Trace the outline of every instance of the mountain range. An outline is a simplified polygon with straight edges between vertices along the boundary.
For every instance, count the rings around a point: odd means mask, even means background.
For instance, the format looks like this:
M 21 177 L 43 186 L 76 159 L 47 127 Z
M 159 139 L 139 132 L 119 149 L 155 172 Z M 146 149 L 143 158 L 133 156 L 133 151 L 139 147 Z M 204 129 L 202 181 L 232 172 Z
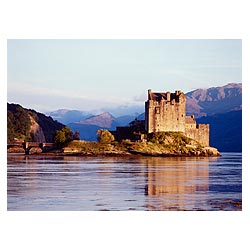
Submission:
M 221 87 L 215 87 L 207 89 L 198 89 L 190 92 L 186 94 L 187 99 L 186 110 L 187 115 L 191 115 L 194 114 L 197 119 L 197 123 L 205 123 L 210 124 L 210 145 L 216 147 L 222 152 L 242 152 L 242 84 L 231 83 Z
M 53 111 L 48 113 L 47 115 L 51 116 L 53 119 L 58 121 L 64 124 L 68 124 L 69 123 L 78 121 L 83 120 L 91 116 L 92 116 L 92 114 L 88 112 L 76 110 L 60 109 L 59 110 Z
M 188 116 L 194 114 L 196 118 L 205 116 L 209 116 L 220 113 L 224 113 L 238 110 L 242 110 L 242 84 L 231 83 L 221 87 L 214 87 L 207 89 L 199 89 L 186 93 L 186 112 Z
M 224 113 L 232 111 L 242 110 L 242 83 L 230 83 L 226 85 L 221 87 L 213 87 L 206 89 L 198 89 L 185 93 L 186 97 L 186 111 L 187 115 L 195 115 L 196 119 L 205 116 L 209 116 L 220 113 Z M 87 111 L 72 110 L 62 109 L 46 113 L 54 119 L 64 124 L 66 124 L 78 122 L 84 124 L 92 124 L 91 120 L 92 121 L 96 122 L 96 119 L 104 120 L 107 119 L 107 120 L 112 119 L 117 122 L 121 125 L 125 125 L 130 119 L 134 119 L 135 117 L 139 117 L 139 119 L 144 119 L 144 113 L 138 114 L 138 106 L 134 106 L 134 110 L 131 106 L 128 113 L 128 109 L 124 109 L 125 114 L 124 112 L 121 116 L 115 117 L 110 113 L 117 112 L 114 108 L 108 112 L 105 112 L 101 114 L 94 115 Z M 109 113 L 111 115 L 106 115 Z M 96 116 L 98 118 L 93 118 Z
M 96 130 L 100 129 L 116 130 L 116 127 L 120 126 L 124 126 L 128 125 L 131 121 L 135 119 L 135 116 L 129 115 L 121 116 L 116 118 L 109 113 L 107 112 L 106 112 L 99 115 L 93 116 L 90 117 L 80 121 L 67 124 L 67 125 L 72 131 L 78 130 L 80 134 L 81 139 L 87 140 L 90 141 L 96 141 L 97 139 Z

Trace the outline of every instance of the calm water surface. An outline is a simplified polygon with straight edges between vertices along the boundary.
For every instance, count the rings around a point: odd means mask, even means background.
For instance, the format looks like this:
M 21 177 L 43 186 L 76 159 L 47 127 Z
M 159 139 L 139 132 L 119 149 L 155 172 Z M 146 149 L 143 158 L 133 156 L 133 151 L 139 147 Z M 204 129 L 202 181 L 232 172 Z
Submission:
M 171 158 L 149 157 L 72 157 L 60 156 L 56 157 L 48 156 L 28 156 L 13 154 L 8 155 L 7 183 L 8 199 L 8 210 L 85 210 L 89 211 L 98 210 L 222 210 L 241 210 L 242 192 L 242 153 L 225 153 L 220 157 L 179 157 Z

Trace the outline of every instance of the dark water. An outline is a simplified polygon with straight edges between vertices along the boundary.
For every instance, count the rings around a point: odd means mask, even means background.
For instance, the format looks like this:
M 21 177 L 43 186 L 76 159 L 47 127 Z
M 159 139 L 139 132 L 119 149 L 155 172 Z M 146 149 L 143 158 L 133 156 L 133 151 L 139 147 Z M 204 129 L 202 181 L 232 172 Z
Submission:
M 102 157 L 98 158 L 92 157 L 75 157 L 29 156 L 9 154 L 7 175 L 8 179 L 8 210 L 85 210 L 89 211 L 96 210 L 211 210 L 241 210 L 242 192 L 242 153 L 225 153 L 220 157 L 161 158 L 157 157 Z

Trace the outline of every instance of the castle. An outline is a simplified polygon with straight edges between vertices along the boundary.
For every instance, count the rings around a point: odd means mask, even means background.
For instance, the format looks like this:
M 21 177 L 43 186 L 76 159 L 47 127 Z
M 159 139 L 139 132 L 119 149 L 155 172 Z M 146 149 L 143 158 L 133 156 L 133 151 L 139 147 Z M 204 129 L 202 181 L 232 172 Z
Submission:
M 145 103 L 145 130 L 147 133 L 156 132 L 165 132 L 169 131 L 182 132 L 188 137 L 197 141 L 203 146 L 209 146 L 209 124 L 196 124 L 194 116 L 186 116 L 186 97 L 184 93 L 180 91 L 175 91 L 175 93 L 165 92 L 167 93 L 157 92 L 152 92 L 149 88 L 148 93 L 148 99 Z
M 203 146 L 209 146 L 209 124 L 197 124 L 193 115 L 189 116 L 186 116 L 186 97 L 184 93 L 180 91 L 175 91 L 175 93 L 165 92 L 152 92 L 149 88 L 148 93 L 148 99 L 145 103 L 145 121 L 139 120 L 135 120 L 131 122 L 129 127 L 118 127 L 115 133 L 117 140 L 128 139 L 134 139 L 133 132 L 151 133 L 154 132 L 166 132 L 170 131 L 177 132 L 181 132 L 188 137 L 197 141 Z M 140 140 L 142 138 L 135 138 Z

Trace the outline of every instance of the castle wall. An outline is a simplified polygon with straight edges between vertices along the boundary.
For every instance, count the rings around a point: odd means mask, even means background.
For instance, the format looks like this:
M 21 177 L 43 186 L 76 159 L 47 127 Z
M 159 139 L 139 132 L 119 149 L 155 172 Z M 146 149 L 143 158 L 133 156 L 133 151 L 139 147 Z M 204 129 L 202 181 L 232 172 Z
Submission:
M 149 100 L 145 104 L 145 128 L 148 133 L 154 132 L 165 131 L 174 131 L 185 132 L 185 121 L 186 103 L 186 99 L 184 93 L 177 91 L 174 93 L 169 93 L 171 92 L 166 93 L 165 97 L 160 100 L 156 100 L 151 97 L 149 91 Z
M 188 125 L 185 130 L 185 135 L 188 137 L 197 141 L 203 146 L 209 146 L 209 124 L 198 124 L 197 123 L 196 128 L 190 128 Z

